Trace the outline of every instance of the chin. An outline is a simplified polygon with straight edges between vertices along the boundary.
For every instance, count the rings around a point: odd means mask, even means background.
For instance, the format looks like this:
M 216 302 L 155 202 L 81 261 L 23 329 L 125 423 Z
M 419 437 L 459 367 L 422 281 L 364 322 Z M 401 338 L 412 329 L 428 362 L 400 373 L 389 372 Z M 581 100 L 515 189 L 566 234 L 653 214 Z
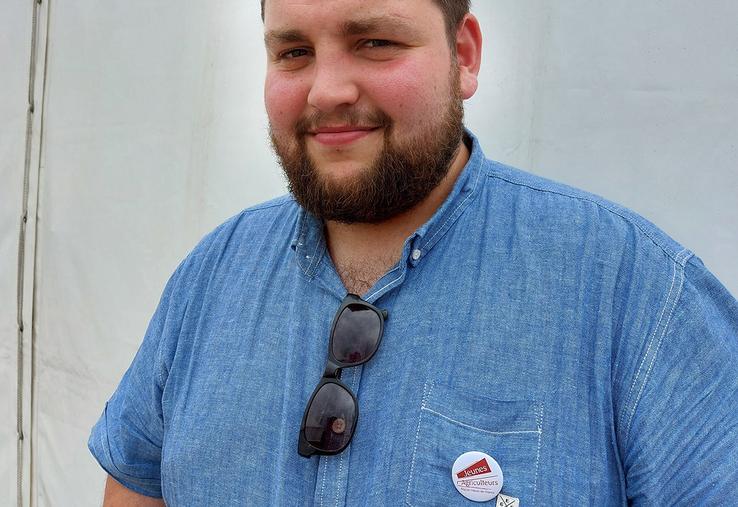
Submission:
M 342 162 L 334 162 L 328 163 L 324 162 L 316 164 L 317 171 L 323 181 L 331 186 L 343 186 L 352 184 L 361 179 L 367 170 L 368 164 L 355 161 L 346 161 Z

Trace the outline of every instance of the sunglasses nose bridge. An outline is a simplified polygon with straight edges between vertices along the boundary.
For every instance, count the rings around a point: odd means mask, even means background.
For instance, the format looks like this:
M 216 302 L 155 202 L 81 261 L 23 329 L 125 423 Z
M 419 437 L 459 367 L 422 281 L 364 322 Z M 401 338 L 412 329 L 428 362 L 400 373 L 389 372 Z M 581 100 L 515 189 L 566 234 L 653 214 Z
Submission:
M 327 359 L 326 365 L 323 376 L 329 378 L 340 378 L 340 366 L 336 364 L 330 359 Z

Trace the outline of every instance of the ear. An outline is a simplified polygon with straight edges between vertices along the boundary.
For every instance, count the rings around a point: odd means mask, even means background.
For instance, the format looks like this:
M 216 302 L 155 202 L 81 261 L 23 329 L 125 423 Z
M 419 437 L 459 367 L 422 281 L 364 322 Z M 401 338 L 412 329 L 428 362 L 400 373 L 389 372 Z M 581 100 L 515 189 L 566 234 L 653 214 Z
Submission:
M 478 75 L 481 63 L 482 41 L 482 35 L 479 23 L 475 16 L 471 14 L 466 14 L 459 26 L 456 36 L 456 47 L 458 67 L 460 75 L 460 85 L 463 99 L 467 99 L 473 96 L 477 89 L 478 85 Z

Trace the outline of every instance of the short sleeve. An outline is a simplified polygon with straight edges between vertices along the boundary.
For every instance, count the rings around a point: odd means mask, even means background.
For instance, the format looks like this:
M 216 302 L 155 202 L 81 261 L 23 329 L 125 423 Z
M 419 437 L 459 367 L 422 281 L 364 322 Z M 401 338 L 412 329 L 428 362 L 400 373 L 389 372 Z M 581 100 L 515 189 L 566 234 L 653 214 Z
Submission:
M 698 258 L 692 256 L 673 283 L 681 285 L 681 291 L 674 305 L 655 318 L 669 319 L 663 337 L 653 341 L 653 346 L 658 347 L 653 360 L 641 366 L 648 376 L 643 386 L 624 445 L 623 465 L 626 477 L 626 493 L 632 505 L 732 505 L 738 497 L 738 302 L 705 267 Z
M 132 362 L 113 395 L 107 403 L 100 418 L 92 430 L 88 443 L 88 448 L 99 463 L 113 478 L 132 491 L 148 496 L 158 498 L 162 496 L 160 474 L 161 451 L 163 439 L 162 393 L 166 379 L 166 362 L 162 358 L 162 350 L 166 342 L 171 340 L 181 325 L 181 311 L 176 288 L 181 265 L 168 282 L 145 334 L 143 341 Z

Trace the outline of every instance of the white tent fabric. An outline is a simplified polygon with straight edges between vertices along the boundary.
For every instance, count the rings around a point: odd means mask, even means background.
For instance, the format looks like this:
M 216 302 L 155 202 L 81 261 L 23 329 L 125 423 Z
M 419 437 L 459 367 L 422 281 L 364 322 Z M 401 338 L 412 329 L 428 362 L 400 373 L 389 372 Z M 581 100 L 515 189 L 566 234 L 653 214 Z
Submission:
M 15 505 L 19 488 L 17 480 L 19 466 L 28 476 L 30 441 L 30 340 L 23 340 L 23 368 L 18 369 L 18 312 L 21 307 L 18 303 L 18 243 L 23 204 L 24 168 L 27 122 L 34 119 L 28 112 L 34 93 L 29 93 L 29 73 L 31 49 L 31 33 L 33 4 L 29 2 L 1 2 L 0 7 L 0 82 L 2 86 L 0 96 L 0 302 L 0 417 L 0 505 Z M 30 323 L 30 294 L 26 294 L 23 307 L 23 321 Z M 21 443 L 24 460 L 18 460 L 19 428 L 25 436 Z M 24 269 L 27 283 L 32 284 L 32 269 Z M 21 486 L 27 500 L 30 482 L 26 481 Z M 18 392 L 18 373 L 23 376 L 21 397 Z M 34 234 L 33 224 L 29 224 L 27 237 Z M 19 399 L 23 401 L 20 412 L 24 419 L 19 421 Z M 33 250 L 26 250 L 26 256 L 32 260 Z M 25 335 L 30 335 L 31 325 L 25 327 Z
M 239 209 L 284 192 L 284 184 L 268 145 L 261 93 L 265 62 L 258 2 L 227 0 L 162 4 L 136 0 L 114 4 L 80 0 L 41 3 L 30 157 L 31 183 L 24 291 L 24 421 L 23 506 L 99 505 L 105 476 L 86 450 L 87 435 L 135 352 L 168 275 L 200 237 Z M 699 254 L 733 293 L 738 293 L 738 229 L 738 140 L 734 123 L 738 113 L 738 33 L 734 29 L 738 4 L 731 1 L 647 3 L 642 2 L 477 0 L 474 10 L 482 22 L 485 44 L 479 93 L 467 103 L 467 124 L 479 135 L 488 156 L 602 194 L 642 213 Z M 0 355 L 0 506 L 16 505 L 16 408 L 17 378 L 16 268 L 23 189 L 33 1 L 0 3 L 0 198 Z M 38 184 L 38 235 L 35 213 Z

